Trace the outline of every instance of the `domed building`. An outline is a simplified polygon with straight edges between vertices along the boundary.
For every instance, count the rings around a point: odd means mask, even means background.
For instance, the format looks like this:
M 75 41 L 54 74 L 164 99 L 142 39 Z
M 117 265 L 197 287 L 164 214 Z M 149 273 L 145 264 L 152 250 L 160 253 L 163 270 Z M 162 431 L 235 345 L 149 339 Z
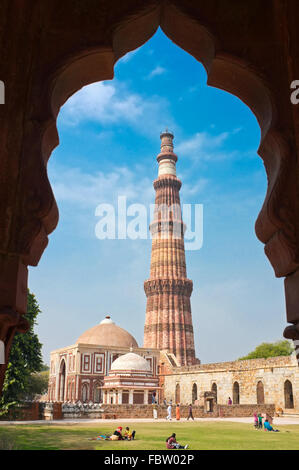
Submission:
M 103 393 L 104 391 L 103 403 L 108 404 L 147 404 L 151 403 L 153 391 L 156 391 L 158 396 L 159 381 L 158 377 L 154 374 L 149 361 L 145 358 L 136 353 L 130 352 L 116 359 L 111 366 L 109 376 L 106 376 L 104 380 Z
M 115 378 L 115 372 L 132 368 L 137 375 L 141 372 L 143 377 L 152 377 L 148 383 L 151 390 L 155 385 L 158 387 L 157 373 L 159 357 L 159 350 L 139 348 L 137 341 L 129 332 L 114 323 L 110 317 L 106 316 L 100 323 L 84 332 L 73 345 L 53 351 L 50 358 L 50 371 L 48 395 L 49 400 L 55 402 L 74 402 L 78 401 L 99 403 L 103 403 L 103 388 L 107 396 L 107 389 L 104 385 L 104 379 L 112 374 Z M 140 382 L 136 381 L 137 391 Z M 141 367 L 140 372 L 137 367 Z M 132 356 L 134 359 L 132 364 Z

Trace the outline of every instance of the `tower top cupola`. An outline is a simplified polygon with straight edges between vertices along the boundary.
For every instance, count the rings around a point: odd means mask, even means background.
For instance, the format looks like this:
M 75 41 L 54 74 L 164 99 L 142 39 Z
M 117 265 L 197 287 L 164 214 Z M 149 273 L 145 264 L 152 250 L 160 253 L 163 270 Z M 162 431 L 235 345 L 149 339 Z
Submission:
M 161 149 L 159 155 L 157 156 L 157 160 L 159 164 L 159 168 L 158 177 L 168 174 L 176 176 L 176 163 L 178 159 L 177 155 L 173 152 L 174 148 L 173 142 L 174 136 L 166 127 L 166 130 L 160 134 L 161 144 Z

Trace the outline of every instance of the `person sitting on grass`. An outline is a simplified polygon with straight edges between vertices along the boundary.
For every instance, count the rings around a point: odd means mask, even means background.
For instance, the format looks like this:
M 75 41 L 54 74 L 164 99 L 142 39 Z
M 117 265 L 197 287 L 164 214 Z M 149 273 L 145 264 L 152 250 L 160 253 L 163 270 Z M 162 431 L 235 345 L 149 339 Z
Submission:
M 122 435 L 122 427 L 118 427 L 114 432 L 110 439 L 113 440 L 124 440 L 124 437 Z
M 279 432 L 280 431 L 276 429 L 276 430 L 272 427 L 268 420 L 269 419 L 265 419 L 264 426 L 264 430 L 267 431 Z
M 126 427 L 124 435 L 124 439 L 127 440 L 134 440 L 136 432 L 134 429 L 131 433 L 130 429 L 129 431 L 129 427 Z
M 180 445 L 176 440 L 176 435 L 174 432 L 171 436 L 166 439 L 166 448 L 169 449 L 186 449 L 188 448 L 188 444 L 187 444 L 184 446 Z

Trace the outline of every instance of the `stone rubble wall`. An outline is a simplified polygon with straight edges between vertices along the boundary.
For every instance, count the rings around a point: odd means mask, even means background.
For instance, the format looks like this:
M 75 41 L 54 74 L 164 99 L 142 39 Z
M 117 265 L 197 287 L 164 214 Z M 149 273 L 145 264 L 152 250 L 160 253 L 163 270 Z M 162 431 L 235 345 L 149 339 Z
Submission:
M 257 384 L 261 381 L 264 388 L 264 395 L 265 403 L 274 403 L 277 408 L 285 408 L 284 385 L 286 380 L 292 382 L 294 402 L 294 410 L 299 410 L 299 369 L 297 364 L 296 357 L 290 356 L 283 357 L 238 361 L 214 364 L 207 364 L 187 367 L 173 368 L 171 374 L 165 374 L 163 381 L 163 394 L 167 401 L 171 399 L 175 403 L 175 391 L 178 384 L 180 391 L 180 398 L 179 402 L 182 404 L 188 404 L 192 402 L 192 388 L 195 383 L 197 387 L 197 394 L 198 400 L 204 392 L 212 389 L 214 382 L 217 386 L 217 403 L 221 405 L 227 404 L 229 397 L 233 398 L 233 386 L 236 381 L 239 385 L 240 405 L 249 405 L 257 403 Z

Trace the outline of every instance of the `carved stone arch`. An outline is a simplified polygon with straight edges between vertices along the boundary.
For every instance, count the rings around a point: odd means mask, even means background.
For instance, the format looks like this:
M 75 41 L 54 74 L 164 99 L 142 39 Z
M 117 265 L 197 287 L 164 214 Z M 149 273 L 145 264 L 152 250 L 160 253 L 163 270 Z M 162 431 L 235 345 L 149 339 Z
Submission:
M 92 398 L 94 403 L 102 403 L 103 401 L 103 393 L 102 391 L 103 381 L 99 380 L 95 380 L 93 384 L 93 396 Z
M 284 390 L 285 404 L 285 408 L 288 409 L 292 409 L 294 408 L 294 404 L 293 387 L 292 383 L 290 380 L 286 380 L 284 383 Z
M 65 398 L 66 390 L 66 362 L 64 357 L 63 357 L 60 362 L 59 369 L 59 374 L 58 381 L 59 379 L 58 388 L 58 401 L 60 402 L 64 402 Z
M 89 383 L 85 382 L 82 384 L 81 393 L 81 398 L 83 403 L 86 403 L 89 399 Z
M 262 381 L 261 380 L 257 383 L 256 387 L 257 401 L 258 406 L 260 404 L 264 404 L 265 402 L 264 389 L 264 385 Z
M 195 402 L 198 398 L 198 388 L 196 383 L 193 383 L 192 388 L 192 404 L 196 403 Z
M 213 391 L 215 395 L 215 403 L 217 403 L 217 385 L 215 381 L 212 385 L 211 389 L 212 393 Z
M 36 127 L 31 125 L 31 130 L 40 142 L 40 150 L 37 144 L 28 146 L 31 156 L 36 151 L 40 156 L 36 155 L 37 160 L 44 161 L 44 169 L 40 166 L 40 176 L 48 189 L 43 195 L 39 210 L 35 212 L 35 220 L 40 218 L 40 224 L 34 231 L 35 240 L 26 241 L 40 245 L 31 250 L 34 255 L 31 261 L 36 264 L 47 242 L 45 236 L 55 228 L 58 218 L 58 212 L 45 170 L 46 162 L 59 141 L 56 126 L 56 118 L 60 108 L 69 97 L 83 86 L 94 82 L 113 78 L 114 63 L 124 55 L 145 43 L 155 32 L 159 24 L 165 34 L 176 44 L 185 50 L 204 65 L 208 75 L 208 84 L 233 94 L 243 101 L 252 111 L 256 117 L 261 129 L 261 142 L 258 152 L 264 161 L 268 179 L 268 189 L 264 203 L 256 223 L 256 232 L 258 237 L 266 246 L 266 253 L 274 269 L 277 276 L 284 276 L 292 272 L 299 266 L 295 259 L 295 238 L 293 225 L 290 221 L 293 217 L 291 205 L 285 204 L 286 210 L 282 212 L 277 205 L 281 197 L 285 198 L 283 187 L 286 183 L 286 179 L 292 177 L 292 173 L 284 171 L 290 156 L 290 150 L 285 140 L 278 131 L 277 112 L 274 98 L 262 73 L 245 60 L 221 49 L 221 41 L 207 27 L 185 13 L 176 5 L 171 2 L 152 2 L 147 7 L 134 11 L 114 27 L 110 47 L 104 47 L 100 44 L 84 48 L 79 44 L 77 52 L 72 51 L 62 57 L 57 57 L 51 67 L 52 71 L 42 83 L 36 98 L 36 114 L 39 118 Z M 277 256 L 277 249 L 283 250 L 284 256 Z
M 240 387 L 238 382 L 236 380 L 233 385 L 233 404 L 236 405 L 240 404 Z
M 51 14 L 44 14 L 45 30 L 33 22 L 35 49 L 28 61 L 30 65 L 26 78 L 26 90 L 24 101 L 20 101 L 19 107 L 26 107 L 21 119 L 23 125 L 15 165 L 15 178 L 8 179 L 11 186 L 17 185 L 8 201 L 9 228 L 3 232 L 4 252 L 15 254 L 11 262 L 4 264 L 3 280 L 13 272 L 18 295 L 12 292 L 6 304 L 14 308 L 14 303 L 18 304 L 17 312 L 26 313 L 26 297 L 27 265 L 37 265 L 48 242 L 48 236 L 56 227 L 58 220 L 58 210 L 48 178 L 46 164 L 51 153 L 58 143 L 56 120 L 60 107 L 71 95 L 83 86 L 93 82 L 112 78 L 114 64 L 122 56 L 145 43 L 155 32 L 159 25 L 170 39 L 202 63 L 208 73 L 208 84 L 230 92 L 247 104 L 255 115 L 261 128 L 261 142 L 258 152 L 265 164 L 268 182 L 267 194 L 256 224 L 257 237 L 265 244 L 265 251 L 274 269 L 276 276 L 289 276 L 286 285 L 288 322 L 295 324 L 284 334 L 290 338 L 299 340 L 298 293 L 299 278 L 293 275 L 299 266 L 298 236 L 295 231 L 298 226 L 298 195 L 296 187 L 296 149 L 294 139 L 293 118 L 288 113 L 285 122 L 281 122 L 281 110 L 277 104 L 280 90 L 269 84 L 271 65 L 268 64 L 268 79 L 264 77 L 263 65 L 252 64 L 247 46 L 240 53 L 242 60 L 232 49 L 232 42 L 223 40 L 223 34 L 229 34 L 223 18 L 224 33 L 220 34 L 217 28 L 219 21 L 214 21 L 221 2 L 200 2 L 199 8 L 188 2 L 150 0 L 122 8 L 119 15 L 110 16 L 104 4 L 82 2 L 75 11 L 67 12 L 70 19 L 79 10 L 86 10 L 90 18 L 94 12 L 97 22 L 104 18 L 101 23 L 104 35 L 79 31 L 78 24 L 70 22 L 73 28 L 68 33 L 68 41 L 61 40 L 61 47 L 51 47 L 49 38 L 61 36 L 61 25 L 51 25 L 55 20 L 50 5 L 55 9 L 55 2 L 48 2 Z M 272 2 L 276 10 L 270 10 L 273 17 L 284 2 Z M 0 369 L 0 389 L 4 378 L 5 366 Z M 292 58 L 285 52 L 282 65 Z M 272 26 L 281 29 L 276 16 Z M 252 30 L 246 46 L 254 37 Z M 247 2 L 257 8 L 259 2 Z M 235 2 L 234 8 L 238 9 L 241 2 Z M 206 21 L 201 20 L 205 8 Z M 35 8 L 33 17 L 40 16 Z M 278 40 L 274 33 L 272 41 Z M 258 46 L 258 41 L 251 49 Z M 40 36 L 38 31 L 44 30 Z M 284 17 L 285 23 L 289 16 Z

